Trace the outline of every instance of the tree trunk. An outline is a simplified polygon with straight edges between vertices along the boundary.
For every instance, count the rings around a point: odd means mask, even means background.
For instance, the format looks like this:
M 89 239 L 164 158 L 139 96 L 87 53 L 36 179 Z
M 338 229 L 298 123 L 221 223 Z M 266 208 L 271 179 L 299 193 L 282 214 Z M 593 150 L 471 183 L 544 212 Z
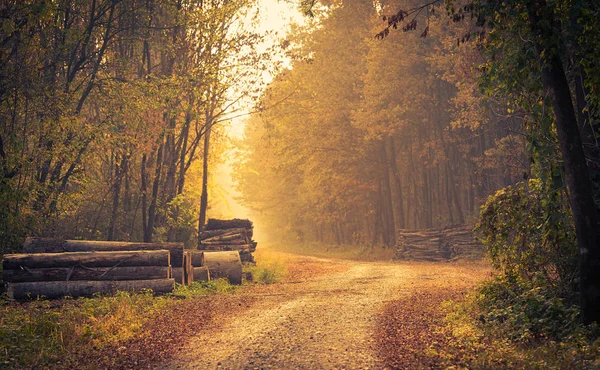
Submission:
M 123 171 L 126 167 L 126 163 L 127 159 L 126 155 L 123 155 L 120 165 L 115 159 L 115 177 L 113 185 L 113 201 L 107 236 L 107 240 L 115 240 L 115 234 L 117 221 L 119 204 L 122 180 L 123 176 Z
M 208 180 L 208 162 L 210 139 L 211 128 L 209 126 L 205 133 L 204 141 L 203 158 L 202 190 L 200 201 L 200 207 L 198 229 L 198 235 L 204 230 L 204 226 L 206 219 L 206 214 L 208 202 L 207 184 Z
M 391 191 L 390 176 L 390 168 L 388 164 L 388 155 L 386 147 L 385 140 L 382 140 L 380 150 L 381 171 L 382 175 L 383 189 L 382 198 L 384 213 L 383 226 L 384 224 L 384 232 L 386 235 L 385 239 L 388 246 L 395 245 L 396 242 L 394 209 Z
M 154 224 L 156 217 L 156 208 L 161 175 L 162 169 L 162 158 L 163 146 L 162 142 L 157 152 L 155 174 L 152 192 L 152 196 L 148 210 L 148 214 L 147 225 L 144 236 L 144 242 L 152 242 L 154 228 Z M 160 140 L 162 141 L 162 137 Z
M 396 229 L 401 228 L 405 228 L 405 223 L 404 202 L 402 189 L 400 175 L 397 166 L 396 153 L 396 149 L 395 142 L 393 136 L 389 136 L 390 154 L 390 166 L 392 174 L 394 180 L 394 184 L 396 191 L 396 206 L 395 210 L 396 218 Z
M 527 10 L 533 33 L 536 35 L 535 42 L 540 60 L 543 84 L 550 97 L 554 111 L 559 144 L 563 158 L 570 199 L 570 203 L 575 223 L 579 255 L 581 317 L 584 324 L 600 322 L 600 249 L 598 245 L 598 214 L 593 200 L 592 184 L 586 163 L 578 127 L 577 120 L 566 76 L 559 56 L 556 51 L 559 48 L 549 49 L 541 43 L 554 39 L 554 20 L 547 15 L 553 15 L 553 11 L 544 0 L 528 1 Z M 540 14 L 545 14 L 544 19 L 540 18 Z

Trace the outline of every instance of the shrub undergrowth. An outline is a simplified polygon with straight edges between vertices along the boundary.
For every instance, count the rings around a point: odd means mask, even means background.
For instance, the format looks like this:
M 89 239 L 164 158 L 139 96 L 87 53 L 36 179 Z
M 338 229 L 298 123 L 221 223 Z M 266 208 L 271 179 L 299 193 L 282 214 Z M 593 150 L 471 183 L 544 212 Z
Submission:
M 256 253 L 255 252 L 256 265 L 244 266 L 244 271 L 251 274 L 253 282 L 263 284 L 273 284 L 282 281 L 288 274 L 287 266 L 286 262 L 281 255 L 268 250 L 262 250 Z
M 27 302 L 0 301 L 0 368 L 43 368 L 59 359 L 79 351 L 92 348 L 97 349 L 125 341 L 142 332 L 145 323 L 176 304 L 180 299 L 196 299 L 206 297 L 213 294 L 234 292 L 238 287 L 230 285 L 225 278 L 208 282 L 195 282 L 188 286 L 177 285 L 172 293 L 164 296 L 154 296 L 150 290 L 135 293 L 120 291 L 111 296 L 97 296 L 90 298 L 51 300 L 38 300 Z
M 482 208 L 479 222 L 476 229 L 486 247 L 493 266 L 498 271 L 494 278 L 484 283 L 463 302 L 450 302 L 445 306 L 446 320 L 443 330 L 449 336 L 448 345 L 440 353 L 432 350 L 430 354 L 441 358 L 450 366 L 455 364 L 476 369 L 534 368 L 555 369 L 600 369 L 600 331 L 597 325 L 587 326 L 580 324 L 577 285 L 577 251 L 572 217 L 564 199 L 565 194 L 554 177 L 545 180 L 534 179 L 502 189 L 488 198 Z
M 517 292 L 504 277 L 498 277 L 485 283 L 462 302 L 446 302 L 443 308 L 446 314 L 445 325 L 440 328 L 448 337 L 447 344 L 442 351 L 436 351 L 433 355 L 445 361 L 447 366 L 459 364 L 463 367 L 476 369 L 600 369 L 600 343 L 598 326 L 585 327 L 579 323 L 577 307 L 538 288 Z

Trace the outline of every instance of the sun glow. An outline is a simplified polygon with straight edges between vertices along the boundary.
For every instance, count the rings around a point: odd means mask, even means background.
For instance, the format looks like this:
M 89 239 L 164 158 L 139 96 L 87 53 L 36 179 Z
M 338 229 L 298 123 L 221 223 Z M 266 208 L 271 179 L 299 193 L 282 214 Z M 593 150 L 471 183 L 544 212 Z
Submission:
M 245 30 L 262 34 L 266 38 L 257 48 L 261 53 L 271 49 L 275 45 L 280 44 L 285 40 L 292 24 L 303 24 L 305 19 L 298 9 L 298 3 L 276 0 L 259 0 L 250 12 L 244 24 Z M 232 174 L 236 148 L 231 148 L 224 153 L 224 162 L 216 167 L 212 175 L 212 186 L 211 207 L 208 212 L 210 217 L 235 218 L 250 218 L 249 210 L 238 202 L 239 192 L 235 189 Z M 232 119 L 226 123 L 226 134 L 231 139 L 240 139 L 243 135 L 247 117 L 252 114 L 254 102 L 250 99 L 241 99 Z M 261 72 L 261 81 L 256 82 L 256 86 L 264 86 L 274 79 L 276 62 L 289 64 L 289 59 L 282 53 L 277 54 L 271 54 L 272 62 L 272 68 Z M 260 225 L 256 225 L 257 231 L 261 230 Z

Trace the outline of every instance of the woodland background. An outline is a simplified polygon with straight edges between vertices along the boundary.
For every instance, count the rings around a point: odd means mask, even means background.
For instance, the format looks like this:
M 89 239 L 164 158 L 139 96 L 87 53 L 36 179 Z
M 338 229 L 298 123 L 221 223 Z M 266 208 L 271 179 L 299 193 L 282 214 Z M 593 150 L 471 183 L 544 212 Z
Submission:
M 209 209 L 210 173 L 223 158 L 228 145 L 222 124 L 238 112 L 243 101 L 254 101 L 244 138 L 237 142 L 239 156 L 234 173 L 243 203 L 253 211 L 253 219 L 281 239 L 342 245 L 395 246 L 397 229 L 415 229 L 461 223 L 475 224 L 495 266 L 502 272 L 501 287 L 518 295 L 542 288 L 551 305 L 557 300 L 589 309 L 586 321 L 598 321 L 600 270 L 597 224 L 600 179 L 598 141 L 600 68 L 599 5 L 591 0 L 556 1 L 528 0 L 464 2 L 379 1 L 302 1 L 298 4 L 314 16 L 292 29 L 287 38 L 267 49 L 263 44 L 265 36 L 241 26 L 256 19 L 252 0 L 189 1 L 185 0 L 7 0 L 0 5 L 0 239 L 3 253 L 18 251 L 25 236 L 144 241 L 184 241 L 192 247 Z M 582 152 L 576 164 L 567 156 L 573 148 Z M 264 72 L 271 71 L 275 78 L 264 87 Z M 564 139 L 565 127 L 577 134 Z

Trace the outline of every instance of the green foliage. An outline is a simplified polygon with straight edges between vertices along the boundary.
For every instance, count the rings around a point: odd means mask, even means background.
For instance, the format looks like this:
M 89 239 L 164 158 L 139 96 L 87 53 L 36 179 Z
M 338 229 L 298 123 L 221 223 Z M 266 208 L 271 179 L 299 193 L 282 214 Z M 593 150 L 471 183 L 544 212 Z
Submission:
M 287 276 L 288 271 L 285 262 L 280 259 L 276 259 L 271 257 L 265 258 L 261 257 L 258 261 L 256 266 L 245 266 L 243 270 L 252 274 L 252 281 L 261 284 L 272 284 L 280 282 Z
M 214 280 L 194 282 L 186 286 L 177 283 L 171 295 L 175 298 L 182 298 L 186 299 L 195 298 L 200 298 L 215 294 L 227 294 L 235 292 L 239 287 L 230 284 L 227 279 L 223 278 Z
M 507 338 L 515 342 L 527 342 L 545 339 L 560 341 L 568 339 L 580 326 L 578 318 L 579 310 L 573 303 L 557 297 L 553 291 L 539 287 L 527 288 L 519 285 L 506 276 L 501 276 L 485 283 L 476 296 L 476 302 L 481 310 L 480 320 L 496 326 L 501 327 Z
M 446 302 L 443 307 L 446 317 L 444 325 L 440 329 L 448 335 L 447 345 L 430 352 L 449 366 L 456 364 L 472 369 L 517 369 L 528 368 L 551 369 L 595 369 L 600 367 L 600 341 L 598 327 L 583 327 L 578 321 L 578 309 L 563 300 L 556 298 L 552 292 L 537 288 L 515 292 L 513 283 L 502 277 L 497 277 L 493 280 L 486 282 L 478 291 L 469 295 L 464 302 Z
M 113 296 L 57 301 L 40 300 L 21 304 L 2 302 L 0 317 L 0 364 L 9 368 L 40 366 L 54 361 L 67 352 L 86 347 L 99 347 L 127 339 L 139 332 L 145 322 L 156 315 L 168 302 L 165 298 L 155 298 L 150 291 L 140 293 L 118 292 Z
M 225 278 L 207 282 L 195 282 L 188 286 L 177 284 L 173 292 L 164 296 L 154 296 L 150 290 L 137 293 L 120 291 L 111 296 L 98 296 L 91 298 L 52 300 L 39 300 L 22 303 L 11 302 L 4 300 L 0 302 L 0 368 L 43 367 L 71 353 L 92 348 L 100 348 L 122 342 L 141 333 L 145 323 L 157 316 L 163 311 L 174 307 L 179 299 L 199 299 L 215 294 L 229 294 L 237 291 L 238 287 L 230 285 Z
M 539 180 L 533 179 L 525 183 L 520 183 L 503 189 L 489 197 L 481 209 L 481 214 L 476 229 L 488 251 L 494 266 L 510 280 L 527 287 L 551 287 L 558 295 L 567 296 L 574 292 L 577 261 L 577 251 L 574 230 L 570 214 L 561 199 L 561 192 L 545 185 Z

